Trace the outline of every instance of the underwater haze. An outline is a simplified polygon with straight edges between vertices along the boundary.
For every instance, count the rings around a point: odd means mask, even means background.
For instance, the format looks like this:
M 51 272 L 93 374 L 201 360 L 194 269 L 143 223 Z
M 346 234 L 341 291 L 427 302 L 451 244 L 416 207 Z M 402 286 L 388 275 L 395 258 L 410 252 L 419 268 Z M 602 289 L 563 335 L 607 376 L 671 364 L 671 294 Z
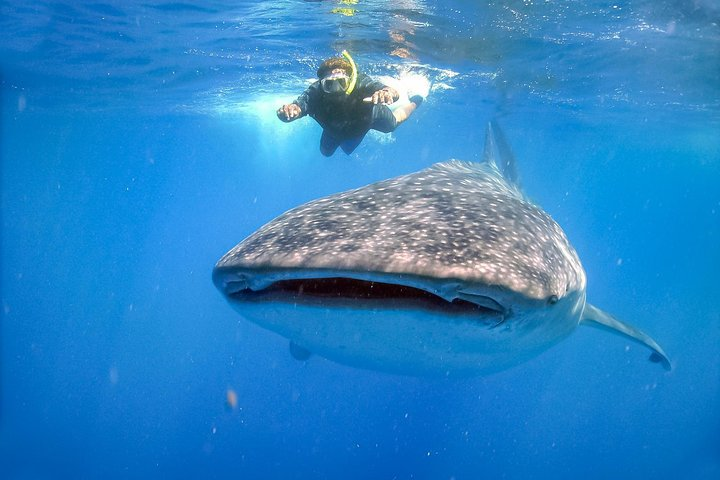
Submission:
M 522 1 L 421 0 L 137 1 L 78 2 L 5 0 L 0 4 L 1 202 L 0 478 L 9 480 L 127 478 L 356 479 L 720 479 L 720 3 L 714 0 Z M 651 334 L 671 357 L 671 372 L 649 361 L 646 349 L 623 338 L 581 326 L 567 339 L 525 364 L 491 375 L 459 379 L 410 377 L 350 368 L 315 355 L 302 362 L 291 356 L 286 339 L 246 321 L 232 309 L 211 282 L 212 267 L 225 252 L 275 216 L 306 201 L 418 170 L 447 159 L 481 160 L 486 123 L 493 119 L 501 125 L 514 153 L 524 192 L 562 226 L 588 273 L 588 301 Z M 373 76 L 423 75 L 433 84 L 429 97 L 393 134 L 370 133 L 354 153 L 323 157 L 319 150 L 320 127 L 309 117 L 287 125 L 276 118 L 275 109 L 299 95 L 314 77 L 319 63 L 347 48 L 360 70 Z

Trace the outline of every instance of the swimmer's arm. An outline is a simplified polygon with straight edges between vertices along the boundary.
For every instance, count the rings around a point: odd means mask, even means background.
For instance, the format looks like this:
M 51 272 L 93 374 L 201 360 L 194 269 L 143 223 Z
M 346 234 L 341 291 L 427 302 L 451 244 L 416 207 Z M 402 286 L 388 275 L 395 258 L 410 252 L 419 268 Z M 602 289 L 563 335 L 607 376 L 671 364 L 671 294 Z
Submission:
M 399 93 L 394 89 L 387 86 L 383 83 L 363 74 L 359 74 L 356 89 L 362 94 L 364 102 L 378 104 L 390 104 L 399 99 Z
M 300 118 L 310 113 L 310 107 L 312 103 L 311 98 L 316 95 L 319 84 L 319 82 L 315 82 L 302 93 L 296 100 L 289 104 L 286 104 L 279 108 L 276 113 L 279 119 L 285 122 L 291 122 Z
M 376 91 L 370 96 L 363 99 L 364 102 L 376 104 L 384 104 L 389 105 L 393 103 L 399 99 L 399 93 L 394 89 L 390 87 L 386 86 Z
M 363 74 L 358 74 L 358 84 L 356 88 L 363 95 L 363 102 L 377 104 L 391 104 L 399 99 L 399 93 L 394 89 L 377 80 L 375 80 L 368 76 Z
M 290 103 L 282 106 L 278 109 L 276 113 L 279 119 L 284 122 L 291 122 L 300 118 L 305 115 L 302 109 L 297 103 Z

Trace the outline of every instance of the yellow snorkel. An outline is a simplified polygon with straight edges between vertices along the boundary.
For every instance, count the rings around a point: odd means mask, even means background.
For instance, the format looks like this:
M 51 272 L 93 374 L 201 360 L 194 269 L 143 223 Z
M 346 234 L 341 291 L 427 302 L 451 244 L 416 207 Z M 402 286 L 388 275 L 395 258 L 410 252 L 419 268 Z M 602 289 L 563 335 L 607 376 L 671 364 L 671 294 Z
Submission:
M 350 82 L 345 92 L 346 95 L 350 95 L 354 89 L 356 84 L 357 78 L 357 68 L 355 63 L 353 59 L 350 55 L 347 50 L 342 50 L 342 56 L 350 63 L 352 71 Z

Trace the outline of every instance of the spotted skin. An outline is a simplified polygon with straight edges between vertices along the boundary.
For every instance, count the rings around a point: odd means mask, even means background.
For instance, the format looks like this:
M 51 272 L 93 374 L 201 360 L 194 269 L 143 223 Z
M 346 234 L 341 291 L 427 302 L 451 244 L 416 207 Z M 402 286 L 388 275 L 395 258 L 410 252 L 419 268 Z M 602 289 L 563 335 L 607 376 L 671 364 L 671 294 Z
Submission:
M 516 187 L 505 181 L 493 164 L 453 161 L 433 165 L 424 170 L 315 200 L 288 211 L 264 226 L 230 251 L 218 263 L 218 267 L 318 270 L 324 269 L 410 275 L 438 279 L 456 279 L 468 284 L 496 285 L 533 299 L 562 298 L 567 292 L 585 289 L 585 275 L 577 255 L 562 230 L 550 216 L 523 197 Z

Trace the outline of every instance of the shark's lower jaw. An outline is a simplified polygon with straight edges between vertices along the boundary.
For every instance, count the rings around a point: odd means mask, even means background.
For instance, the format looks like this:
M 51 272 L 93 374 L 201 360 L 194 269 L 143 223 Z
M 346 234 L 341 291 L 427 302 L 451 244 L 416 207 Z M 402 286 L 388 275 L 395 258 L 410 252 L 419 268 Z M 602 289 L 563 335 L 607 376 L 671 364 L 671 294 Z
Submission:
M 225 289 L 228 300 L 244 318 L 278 334 L 309 351 L 342 364 L 392 373 L 426 376 L 467 376 L 499 371 L 522 362 L 536 355 L 554 342 L 537 335 L 537 322 L 515 318 L 511 312 L 501 312 L 459 299 L 448 301 L 424 290 L 409 286 L 337 277 L 327 278 L 309 278 L 277 281 L 258 291 L 251 291 L 244 282 L 227 283 Z

